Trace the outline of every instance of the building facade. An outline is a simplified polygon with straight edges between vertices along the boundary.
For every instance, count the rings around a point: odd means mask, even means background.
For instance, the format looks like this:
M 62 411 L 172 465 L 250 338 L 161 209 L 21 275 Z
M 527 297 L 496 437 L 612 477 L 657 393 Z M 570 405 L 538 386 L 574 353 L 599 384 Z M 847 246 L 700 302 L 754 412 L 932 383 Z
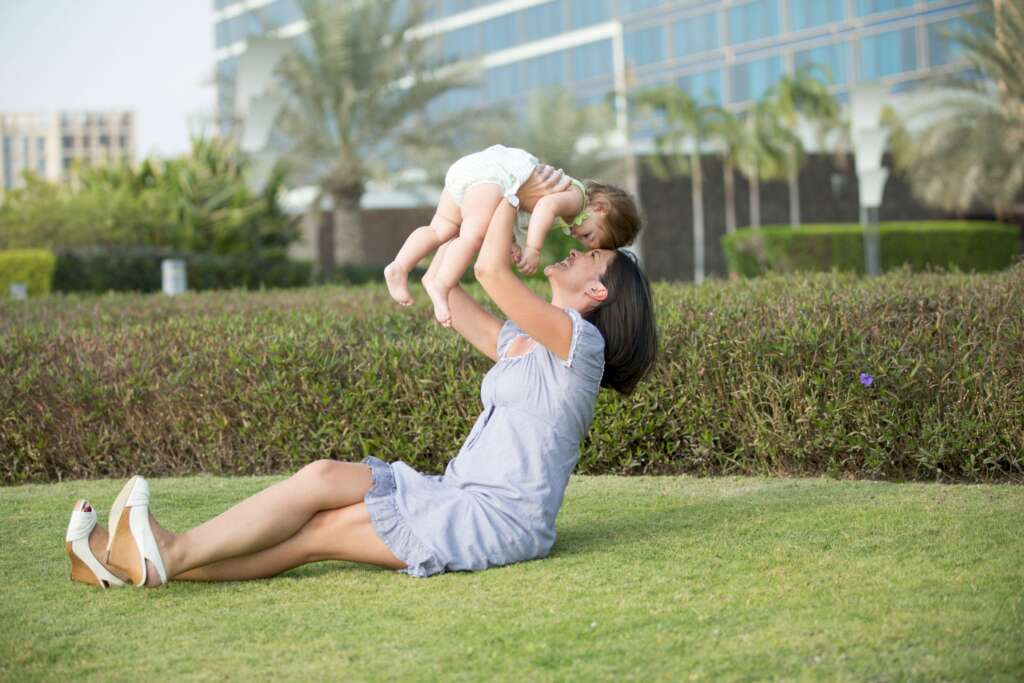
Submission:
M 105 112 L 63 112 L 43 115 L 26 113 L 0 113 L 0 195 L 24 184 L 23 174 L 27 171 L 51 181 L 62 179 L 76 159 L 91 164 L 100 164 L 134 155 L 135 139 L 134 114 L 126 111 Z
M 951 64 L 956 51 L 947 34 L 973 4 L 970 0 L 437 0 L 421 33 L 437 37 L 443 58 L 450 60 L 477 60 L 484 70 L 479 86 L 449 93 L 433 105 L 444 112 L 500 103 L 521 107 L 531 91 L 552 87 L 568 91 L 582 106 L 602 101 L 617 88 L 639 89 L 672 83 L 697 97 L 738 109 L 755 101 L 782 76 L 810 62 L 826 66 L 840 99 L 852 84 L 863 81 L 884 81 L 896 92 Z M 296 0 L 215 0 L 215 41 L 219 89 L 218 104 L 222 126 L 230 124 L 233 108 L 232 82 L 248 37 L 271 33 L 301 41 L 307 28 Z M 640 126 L 634 132 L 642 137 L 654 131 Z

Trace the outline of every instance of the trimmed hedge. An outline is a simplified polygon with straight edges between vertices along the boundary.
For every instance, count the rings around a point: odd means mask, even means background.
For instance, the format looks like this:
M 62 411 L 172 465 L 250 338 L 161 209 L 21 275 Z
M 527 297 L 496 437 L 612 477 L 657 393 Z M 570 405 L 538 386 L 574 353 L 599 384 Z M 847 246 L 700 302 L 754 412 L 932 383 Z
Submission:
M 161 248 L 143 247 L 95 247 L 58 251 L 54 288 L 62 292 L 152 292 L 162 290 L 161 262 L 168 258 L 180 258 L 186 261 L 187 286 L 192 292 L 216 289 L 275 287 L 296 287 L 310 285 L 313 274 L 313 263 L 288 260 L 283 254 L 270 252 L 257 257 L 246 255 L 191 254 Z
M 998 223 L 977 221 L 936 221 L 932 222 L 886 222 L 880 224 L 882 271 L 888 271 L 905 265 L 917 272 L 933 269 L 958 269 L 964 271 L 990 272 L 1007 268 L 1013 263 L 1018 247 L 1018 228 Z M 804 271 L 827 272 L 833 269 L 861 273 L 865 271 L 862 226 L 853 224 L 819 224 L 796 227 L 767 226 L 758 230 L 747 228 L 723 237 L 722 242 L 729 270 L 747 277 L 762 275 L 767 272 L 786 273 Z
M 434 321 L 428 299 L 417 286 L 412 310 L 395 306 L 382 285 L 251 292 L 234 291 L 176 296 L 51 296 L 28 306 L 0 304 L 0 481 L 7 484 L 68 478 L 207 473 L 255 474 L 289 471 L 319 457 L 357 461 L 369 453 L 438 474 L 457 452 L 479 411 L 479 384 L 491 362 Z M 1024 263 L 997 274 L 911 274 L 907 269 L 870 279 L 839 273 L 710 282 L 702 286 L 654 284 L 661 339 L 659 364 L 629 398 L 603 390 L 577 470 L 582 473 L 645 474 L 774 474 L 901 479 L 1024 480 Z M 860 382 L 862 372 L 873 376 L 869 387 Z M 467 290 L 483 300 L 479 287 Z
M 9 288 L 12 283 L 26 283 L 29 296 L 38 296 L 48 294 L 51 289 L 51 284 L 55 268 L 55 257 L 50 251 L 38 249 L 0 251 L 0 299 L 9 298 Z

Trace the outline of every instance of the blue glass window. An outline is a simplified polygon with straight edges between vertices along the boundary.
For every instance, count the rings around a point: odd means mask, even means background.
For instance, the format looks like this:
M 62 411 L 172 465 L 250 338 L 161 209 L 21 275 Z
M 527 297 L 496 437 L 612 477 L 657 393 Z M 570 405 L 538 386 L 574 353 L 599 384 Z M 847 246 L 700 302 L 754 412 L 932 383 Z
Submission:
M 730 8 L 728 17 L 729 23 L 729 39 L 731 44 L 741 43 L 777 35 L 781 30 L 781 14 L 778 0 L 755 0 L 754 2 Z
M 493 102 L 518 97 L 521 93 L 521 86 L 520 63 L 508 64 L 487 70 L 485 80 L 485 89 L 487 100 Z
M 215 44 L 216 48 L 221 48 L 234 42 L 238 39 L 234 35 L 234 19 L 227 19 L 215 23 Z
M 718 13 L 711 13 L 703 15 L 684 19 L 674 22 L 672 26 L 673 36 L 673 54 L 676 58 L 714 49 L 719 47 L 718 24 Z
M 968 29 L 968 25 L 960 18 L 946 21 L 934 23 L 928 26 L 929 66 L 940 66 L 955 62 L 963 50 L 963 46 L 952 36 L 964 32 Z
M 594 24 L 606 21 L 611 18 L 610 0 L 571 0 L 571 19 L 573 28 L 577 28 Z
M 917 65 L 915 28 L 907 28 L 866 37 L 862 39 L 860 57 L 860 75 L 862 79 L 869 80 L 916 69 Z
M 632 13 L 646 10 L 661 6 L 664 4 L 664 0 L 621 0 L 620 4 L 622 13 Z
M 563 85 L 566 81 L 566 63 L 564 50 L 524 61 L 524 89 L 528 90 Z
M 13 185 L 12 145 L 11 136 L 3 136 L 3 155 L 4 177 L 4 185 L 5 189 L 10 190 Z
M 511 47 L 519 43 L 515 15 L 510 14 L 492 18 L 483 24 L 485 51 L 497 51 Z
M 44 176 L 46 171 L 46 142 L 44 137 L 37 137 L 36 142 L 36 154 L 37 158 L 36 169 L 36 173 L 41 176 Z
M 789 0 L 789 30 L 798 30 L 815 27 L 823 24 L 841 21 L 845 19 L 845 8 L 846 0 Z
M 735 65 L 731 70 L 732 92 L 731 100 L 735 103 L 756 100 L 762 97 L 766 91 L 780 79 L 783 73 L 783 63 L 781 57 L 776 56 L 769 58 Z
M 858 16 L 864 16 L 870 14 L 908 8 L 913 6 L 916 0 L 858 0 L 856 5 Z
M 826 68 L 833 84 L 845 84 L 847 80 L 847 55 L 848 51 L 846 43 L 837 43 L 800 51 L 795 53 L 795 64 L 797 68 L 813 64 L 820 65 Z M 815 69 L 814 75 L 824 81 L 826 74 L 819 69 Z
M 216 0 L 215 5 L 216 9 L 219 10 L 229 6 L 236 3 L 241 1 L 239 0 Z
M 531 7 L 524 11 L 525 31 L 526 40 L 531 41 L 549 37 L 561 33 L 564 28 L 564 4 L 561 0 Z
M 624 48 L 626 60 L 636 66 L 642 66 L 665 60 L 665 29 L 664 25 L 659 25 L 630 32 L 625 35 Z
M 580 81 L 611 74 L 614 68 L 613 61 L 612 45 L 611 40 L 606 39 L 601 41 L 587 44 L 574 48 L 572 52 L 573 77 L 575 81 Z
M 296 0 L 275 0 L 272 3 L 260 9 L 262 19 L 267 23 L 269 27 L 276 28 L 305 19 L 301 8 Z
M 700 102 L 707 103 L 722 104 L 722 73 L 720 69 L 715 69 L 707 71 L 683 76 L 678 79 L 677 83 L 680 89 L 686 92 Z
M 481 31 L 479 25 L 473 25 L 447 32 L 443 37 L 445 59 L 456 61 L 476 57 L 481 53 L 482 46 L 481 41 Z
M 612 90 L 610 82 L 604 91 L 590 92 L 583 94 L 574 94 L 573 100 L 578 108 L 583 109 L 588 109 L 594 107 L 602 107 L 609 106 L 609 96 Z

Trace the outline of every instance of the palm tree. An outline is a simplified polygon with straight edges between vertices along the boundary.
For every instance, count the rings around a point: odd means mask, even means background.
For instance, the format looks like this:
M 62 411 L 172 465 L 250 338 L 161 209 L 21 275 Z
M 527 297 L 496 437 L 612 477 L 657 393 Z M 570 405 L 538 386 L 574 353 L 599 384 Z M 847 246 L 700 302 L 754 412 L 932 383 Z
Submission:
M 978 13 L 967 19 L 970 29 L 953 36 L 963 47 L 964 71 L 936 82 L 948 88 L 941 101 L 922 113 L 932 116 L 939 111 L 939 118 L 912 135 L 890 112 L 887 118 L 894 130 L 890 140 L 896 165 L 909 179 L 913 193 L 925 203 L 950 211 L 964 211 L 976 203 L 991 207 L 999 217 L 1013 211 L 1024 184 L 1024 16 L 1024 6 L 1016 2 L 984 1 Z
M 689 94 L 675 87 L 663 86 L 638 93 L 635 100 L 640 106 L 664 116 L 664 128 L 655 138 L 656 154 L 648 157 L 648 164 L 656 176 L 663 179 L 689 175 L 692 179 L 693 226 L 694 244 L 694 280 L 697 285 L 704 281 L 705 273 L 705 229 L 703 203 L 703 177 L 700 160 L 700 143 L 712 134 L 717 107 L 701 103 Z
M 776 83 L 767 96 L 774 104 L 775 109 L 785 126 L 794 133 L 801 118 L 807 120 L 814 128 L 819 146 L 822 146 L 828 133 L 841 127 L 840 106 L 829 90 L 830 77 L 826 69 L 816 64 L 802 66 L 793 76 L 785 76 Z M 799 193 L 798 175 L 803 162 L 804 151 L 798 137 L 794 135 L 787 146 L 789 152 L 786 171 L 789 189 L 790 223 L 794 226 L 800 226 Z M 816 71 L 824 74 L 823 78 L 817 78 Z
M 724 201 L 726 228 L 727 234 L 734 232 L 736 228 L 735 182 L 735 174 L 736 164 L 746 140 L 745 135 L 745 130 L 739 118 L 723 107 L 715 107 L 712 125 L 712 132 L 722 144 Z
M 303 0 L 301 4 L 308 27 L 308 50 L 295 49 L 283 59 L 277 71 L 282 110 L 277 120 L 277 130 L 287 143 L 286 159 L 295 176 L 316 181 L 320 192 L 333 200 L 333 233 L 324 240 L 332 244 L 336 237 L 344 246 L 344 263 L 360 263 L 366 258 L 359 205 L 369 179 L 389 174 L 408 148 L 405 137 L 411 117 L 444 92 L 466 85 L 470 80 L 467 71 L 450 67 L 440 68 L 433 58 L 433 43 L 411 29 L 424 21 L 426 3 L 422 0 L 353 0 L 342 2 Z M 321 267 L 327 271 L 334 266 L 332 248 L 321 255 Z
M 791 150 L 798 148 L 799 140 L 794 132 L 784 126 L 770 99 L 762 99 L 743 113 L 739 120 L 739 137 L 736 152 L 736 168 L 747 178 L 751 227 L 758 229 L 761 225 L 760 202 L 760 181 L 780 179 L 787 176 L 788 161 L 791 157 Z

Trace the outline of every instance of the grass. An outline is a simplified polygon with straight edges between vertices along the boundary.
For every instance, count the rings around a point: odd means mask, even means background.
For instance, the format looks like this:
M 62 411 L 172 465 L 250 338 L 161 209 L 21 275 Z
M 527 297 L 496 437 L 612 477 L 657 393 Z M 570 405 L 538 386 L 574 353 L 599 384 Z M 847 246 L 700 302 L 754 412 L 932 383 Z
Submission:
M 359 680 L 638 680 L 1017 681 L 1024 676 L 1024 489 L 1007 485 L 934 485 L 803 479 L 573 477 L 559 520 L 559 539 L 550 558 L 481 572 L 446 574 L 424 580 L 350 563 L 323 563 L 300 568 L 272 580 L 214 585 L 179 583 L 154 591 L 127 589 L 103 592 L 70 582 L 61 539 L 74 498 L 89 497 L 103 518 L 121 482 L 103 479 L 0 489 L 0 680 Z M 169 528 L 180 530 L 206 519 L 278 478 L 196 478 L 151 480 L 154 512 Z

